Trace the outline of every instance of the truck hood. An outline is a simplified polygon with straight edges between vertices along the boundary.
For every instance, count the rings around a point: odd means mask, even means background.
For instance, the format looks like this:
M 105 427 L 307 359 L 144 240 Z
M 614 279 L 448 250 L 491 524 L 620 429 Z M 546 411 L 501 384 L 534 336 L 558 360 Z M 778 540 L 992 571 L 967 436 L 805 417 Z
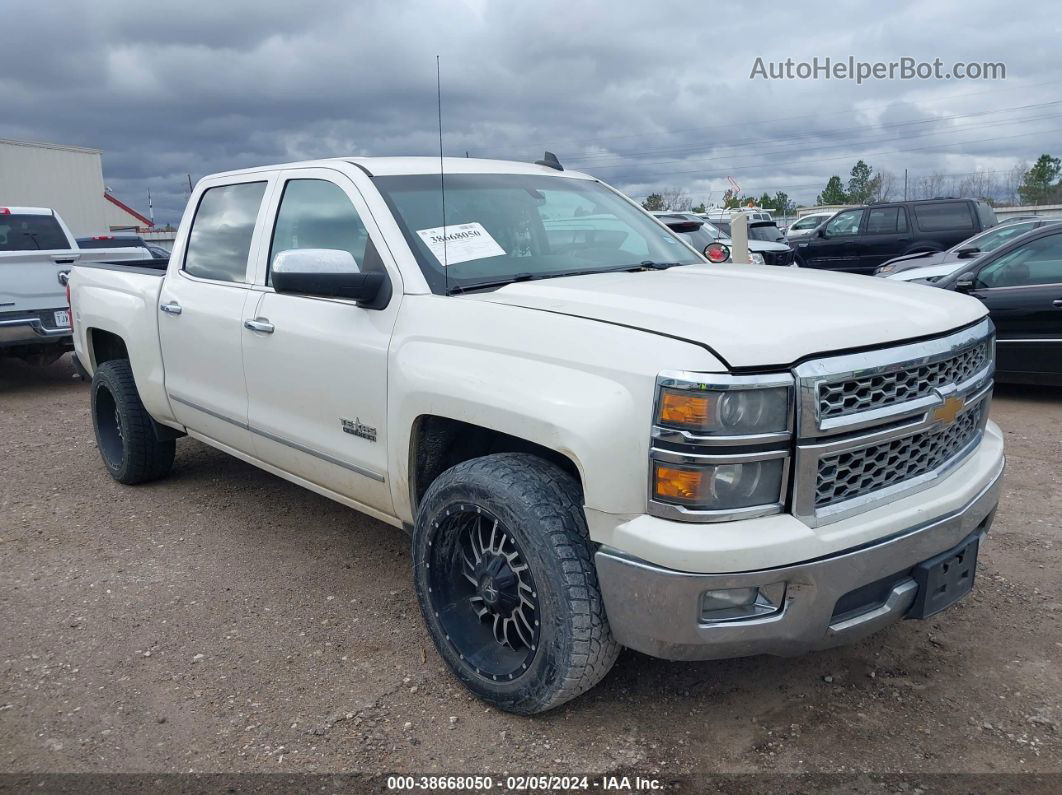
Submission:
M 748 242 L 749 251 L 758 253 L 769 252 L 782 252 L 789 251 L 791 247 L 783 243 L 750 239 Z M 719 238 L 718 242 L 730 248 L 733 248 L 733 243 L 730 237 Z
M 631 327 L 705 345 L 731 368 L 761 368 L 790 364 L 810 355 L 871 346 L 880 346 L 942 333 L 972 323 L 987 314 L 983 304 L 970 297 L 930 287 L 850 274 L 754 265 L 690 265 L 658 271 L 585 275 L 511 284 L 491 292 L 466 294 L 463 298 L 563 314 Z

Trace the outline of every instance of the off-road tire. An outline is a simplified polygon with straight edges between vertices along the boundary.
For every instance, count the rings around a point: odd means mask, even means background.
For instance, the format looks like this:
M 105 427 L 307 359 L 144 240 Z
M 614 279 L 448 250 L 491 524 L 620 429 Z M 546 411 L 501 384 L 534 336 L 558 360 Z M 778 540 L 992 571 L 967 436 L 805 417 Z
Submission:
M 175 457 L 175 440 L 160 441 L 156 436 L 151 418 L 140 399 L 128 360 L 109 360 L 96 369 L 91 382 L 91 410 L 97 446 L 110 475 L 118 482 L 130 485 L 158 479 L 170 472 Z
M 468 460 L 445 471 L 431 484 L 420 506 L 413 534 L 414 581 L 418 601 L 436 649 L 457 677 L 479 698 L 501 709 L 520 714 L 537 714 L 569 701 L 593 687 L 609 672 L 621 648 L 612 638 L 598 584 L 591 545 L 582 509 L 582 493 L 576 481 L 559 467 L 531 454 L 505 453 Z M 456 512 L 481 511 L 499 521 L 526 559 L 537 593 L 536 646 L 523 670 L 509 676 L 488 676 L 478 671 L 449 637 L 439 617 L 441 587 L 432 593 L 430 584 L 443 574 L 437 561 L 435 573 L 430 571 L 432 559 L 438 561 L 446 527 L 448 516 Z M 472 608 L 455 600 L 447 602 L 475 615 Z

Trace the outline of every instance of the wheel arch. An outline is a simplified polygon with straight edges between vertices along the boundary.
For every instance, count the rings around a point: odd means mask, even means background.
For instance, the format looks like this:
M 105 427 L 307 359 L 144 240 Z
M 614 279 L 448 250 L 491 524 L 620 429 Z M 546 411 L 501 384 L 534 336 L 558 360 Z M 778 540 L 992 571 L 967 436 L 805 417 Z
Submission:
M 437 477 L 451 467 L 468 460 L 492 454 L 518 452 L 532 454 L 555 465 L 572 476 L 582 490 L 583 476 L 578 460 L 570 452 L 556 450 L 538 442 L 483 425 L 436 414 L 421 414 L 414 419 L 410 435 L 408 455 L 408 485 L 411 510 L 414 518 L 423 496 Z
M 124 339 L 118 334 L 95 326 L 87 329 L 86 334 L 89 350 L 90 360 L 93 370 L 108 361 L 116 359 L 129 359 L 129 351 Z

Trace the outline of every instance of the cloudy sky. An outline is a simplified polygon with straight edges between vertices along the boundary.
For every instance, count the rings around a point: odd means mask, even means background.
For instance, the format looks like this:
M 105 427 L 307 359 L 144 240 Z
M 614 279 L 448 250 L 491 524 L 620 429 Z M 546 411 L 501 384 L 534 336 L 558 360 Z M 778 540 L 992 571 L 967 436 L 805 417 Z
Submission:
M 1048 151 L 1062 156 L 1062 11 L 1057 2 L 1030 0 L 1011 6 L 979 0 L 897 3 L 727 3 L 512 0 L 273 2 L 266 0 L 190 0 L 164 5 L 108 0 L 86 2 L 1 0 L 0 19 L 0 137 L 90 146 L 103 149 L 105 180 L 118 197 L 144 211 L 150 189 L 159 222 L 177 222 L 187 194 L 187 178 L 239 167 L 334 155 L 437 154 L 435 56 L 441 55 L 445 150 L 452 154 L 533 160 L 550 148 L 566 164 L 595 174 L 635 196 L 678 186 L 698 200 L 719 201 L 732 177 L 748 195 L 782 190 L 809 204 L 832 173 L 846 177 L 857 157 L 894 174 L 900 194 L 905 167 L 912 183 L 928 174 L 963 175 L 981 169 L 1004 181 L 1014 165 Z M 919 61 L 1003 62 L 1006 80 L 750 80 L 757 57 L 772 62 L 851 57 L 869 62 L 914 58 Z

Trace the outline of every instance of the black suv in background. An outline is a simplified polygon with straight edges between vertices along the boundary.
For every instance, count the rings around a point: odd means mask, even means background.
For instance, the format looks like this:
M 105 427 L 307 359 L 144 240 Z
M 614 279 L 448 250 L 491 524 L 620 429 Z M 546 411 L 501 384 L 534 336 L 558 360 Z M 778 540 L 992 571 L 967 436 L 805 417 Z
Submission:
M 973 235 L 995 225 L 997 221 L 993 209 L 982 201 L 970 199 L 932 199 L 928 200 L 883 203 L 840 211 L 812 235 L 797 242 L 797 259 L 800 266 L 805 267 L 870 274 L 882 263 L 895 257 L 914 253 L 943 251 Z

